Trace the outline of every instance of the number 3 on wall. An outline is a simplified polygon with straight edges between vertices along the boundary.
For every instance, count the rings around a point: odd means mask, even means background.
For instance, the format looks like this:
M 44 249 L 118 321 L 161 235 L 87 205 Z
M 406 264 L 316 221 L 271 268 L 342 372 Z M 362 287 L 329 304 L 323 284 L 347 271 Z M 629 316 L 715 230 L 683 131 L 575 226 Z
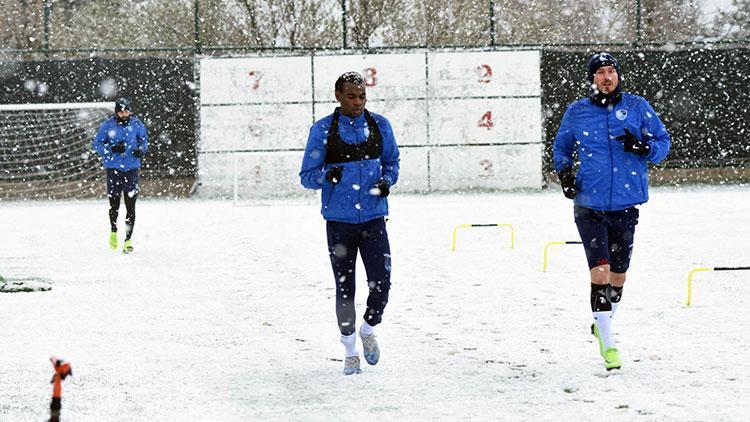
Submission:
M 480 174 L 480 177 L 490 177 L 494 176 L 494 171 L 492 162 L 488 159 L 482 159 L 479 163 L 482 168 L 484 172 L 484 173 Z
M 372 67 L 371 67 L 364 69 L 363 74 L 364 82 L 366 87 L 375 87 L 377 84 L 377 72 L 376 68 Z
M 491 111 L 487 111 L 487 112 L 483 114 L 478 123 L 478 127 L 485 127 L 488 129 L 486 130 L 491 130 L 494 125 L 492 118 L 492 113 Z

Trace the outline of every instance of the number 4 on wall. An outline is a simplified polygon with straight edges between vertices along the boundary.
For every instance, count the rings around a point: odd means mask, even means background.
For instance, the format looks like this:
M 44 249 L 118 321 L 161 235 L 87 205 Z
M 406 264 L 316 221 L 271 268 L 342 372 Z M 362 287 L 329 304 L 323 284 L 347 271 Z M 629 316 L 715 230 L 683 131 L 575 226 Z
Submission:
M 485 127 L 488 129 L 486 130 L 491 130 L 494 125 L 492 118 L 492 112 L 490 111 L 486 111 L 488 112 L 484 113 L 478 123 L 478 127 Z

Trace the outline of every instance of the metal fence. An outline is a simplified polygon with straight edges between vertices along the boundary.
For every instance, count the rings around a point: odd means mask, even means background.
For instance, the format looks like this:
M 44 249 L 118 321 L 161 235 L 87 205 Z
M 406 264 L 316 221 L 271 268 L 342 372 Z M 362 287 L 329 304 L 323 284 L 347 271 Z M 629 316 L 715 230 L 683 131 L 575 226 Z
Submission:
M 750 182 L 750 147 L 746 140 L 750 125 L 745 118 L 745 107 L 750 101 L 745 79 L 750 61 L 750 48 L 665 51 L 629 50 L 615 53 L 621 58 L 625 90 L 647 97 L 671 133 L 673 144 L 669 157 L 658 169 L 656 181 L 669 184 L 698 181 L 717 183 Z M 144 168 L 144 181 L 159 185 L 148 188 L 151 195 L 185 193 L 193 185 L 198 169 L 199 80 L 196 74 L 197 58 L 136 58 L 125 60 L 95 58 L 74 60 L 0 61 L 0 103 L 9 104 L 111 101 L 111 94 L 123 95 L 134 99 L 134 109 L 149 127 L 150 149 Z M 542 158 L 545 173 L 552 178 L 551 145 L 567 104 L 586 94 L 585 65 L 589 53 L 546 49 L 540 57 L 542 123 L 541 127 L 545 153 Z M 0 186 L 0 197 L 19 197 L 20 193 L 11 186 Z M 35 143 L 34 137 L 24 137 L 26 143 Z M 65 150 L 65 156 L 72 156 L 77 150 Z M 13 175 L 17 168 L 7 168 L 7 175 Z M 407 126 L 401 122 L 398 129 L 402 134 Z M 301 142 L 305 136 L 305 130 L 298 130 Z M 46 195 L 47 190 L 37 190 L 32 193 Z M 69 192 L 58 188 L 55 195 Z
M 167 56 L 172 57 L 270 51 L 409 49 L 422 48 L 602 48 L 691 48 L 703 46 L 748 45 L 748 39 L 724 39 L 708 35 L 705 29 L 695 25 L 696 19 L 688 6 L 695 2 L 663 2 L 644 0 L 595 2 L 587 7 L 584 2 L 527 2 L 520 0 L 447 0 L 443 2 L 384 0 L 364 2 L 359 0 L 326 0 L 310 3 L 279 0 L 266 2 L 209 0 L 168 0 L 144 3 L 128 2 L 128 7 L 119 7 L 120 2 L 106 0 L 95 2 L 39 0 L 10 2 L 3 12 L 7 25 L 0 25 L 0 56 L 37 59 L 94 56 L 121 57 Z M 272 4 L 291 8 L 287 10 L 267 9 Z M 598 10 L 609 10 L 604 18 L 595 14 Z M 389 27 L 393 34 L 383 35 Z M 678 11 L 674 5 L 684 5 Z

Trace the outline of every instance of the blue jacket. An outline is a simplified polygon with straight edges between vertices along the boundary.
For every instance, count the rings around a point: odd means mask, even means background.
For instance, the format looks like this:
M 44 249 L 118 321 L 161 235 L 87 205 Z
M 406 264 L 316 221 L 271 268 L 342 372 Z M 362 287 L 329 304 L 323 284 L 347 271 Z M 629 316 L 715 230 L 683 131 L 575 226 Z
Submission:
M 392 186 L 397 183 L 399 172 L 399 152 L 391 125 L 385 117 L 371 112 L 382 137 L 381 144 L 380 157 L 371 159 L 332 164 L 325 164 L 327 138 L 333 115 L 329 115 L 319 120 L 311 127 L 299 175 L 302 185 L 309 189 L 322 189 L 321 202 L 321 213 L 326 220 L 349 223 L 362 223 L 388 215 L 388 206 L 387 199 L 371 194 L 370 190 L 381 177 Z M 364 113 L 354 119 L 342 114 L 339 119 L 339 136 L 346 144 L 358 144 L 366 141 L 369 135 L 369 129 Z M 333 166 L 343 166 L 342 180 L 336 186 L 325 179 L 326 172 Z
M 613 211 L 625 209 L 648 201 L 648 162 L 659 163 L 667 156 L 670 146 L 670 138 L 666 129 L 651 106 L 644 98 L 623 92 L 621 100 L 613 107 L 603 107 L 595 104 L 587 97 L 571 104 L 565 113 L 554 141 L 554 158 L 555 168 L 558 173 L 574 164 L 573 152 L 577 150 L 580 165 L 576 175 L 577 195 L 574 200 L 576 205 L 600 211 Z M 642 141 L 649 142 L 652 151 L 646 156 L 640 156 L 624 151 L 623 142 L 615 138 L 625 135 L 625 128 Z
M 97 134 L 92 143 L 92 147 L 103 159 L 105 169 L 116 169 L 124 171 L 141 168 L 141 159 L 133 156 L 132 152 L 138 148 L 144 156 L 148 150 L 148 137 L 147 130 L 141 121 L 135 116 L 131 115 L 127 124 L 121 125 L 117 123 L 116 116 L 113 115 L 105 121 L 100 127 Z M 126 148 L 124 153 L 116 153 L 111 151 L 112 146 L 124 143 Z

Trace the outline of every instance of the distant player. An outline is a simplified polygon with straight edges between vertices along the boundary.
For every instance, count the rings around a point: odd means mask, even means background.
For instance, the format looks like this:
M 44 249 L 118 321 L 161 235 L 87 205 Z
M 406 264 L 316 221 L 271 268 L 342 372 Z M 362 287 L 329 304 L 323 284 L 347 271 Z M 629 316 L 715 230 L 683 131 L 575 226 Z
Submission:
M 347 72 L 339 77 L 335 84 L 335 96 L 340 105 L 333 113 L 315 122 L 310 131 L 300 173 L 301 184 L 308 189 L 322 189 L 322 203 L 321 212 L 326 222 L 328 249 L 336 285 L 336 314 L 345 350 L 344 375 L 361 373 L 359 356 L 356 345 L 355 284 L 355 268 L 358 251 L 361 256 L 366 270 L 369 290 L 366 309 L 360 331 L 366 361 L 373 366 L 379 361 L 380 352 L 374 333 L 374 327 L 381 322 L 383 311 L 388 301 L 391 271 L 391 258 L 385 218 L 388 213 L 387 197 L 399 174 L 399 153 L 391 125 L 385 117 L 370 112 L 365 108 L 366 90 L 362 76 L 355 72 Z
M 133 247 L 131 239 L 135 222 L 135 206 L 139 188 L 139 171 L 142 159 L 148 150 L 148 137 L 147 130 L 144 125 L 136 116 L 132 115 L 130 101 L 124 98 L 118 98 L 115 103 L 115 113 L 102 124 L 92 144 L 93 149 L 102 157 L 107 174 L 107 193 L 110 205 L 109 214 L 111 229 L 109 240 L 110 249 L 118 249 L 117 220 L 120 204 L 120 199 L 123 192 L 126 211 L 125 225 L 126 229 L 125 238 L 122 249 L 123 253 L 129 253 L 133 251 Z
M 653 109 L 644 98 L 622 91 L 622 75 L 619 61 L 609 53 L 597 53 L 588 62 L 588 80 L 591 84 L 591 96 L 571 103 L 564 115 L 554 143 L 554 161 L 565 196 L 574 200 L 574 217 L 587 257 L 591 281 L 591 305 L 594 321 L 592 332 L 598 340 L 600 353 L 608 370 L 621 367 L 621 360 L 612 334 L 611 323 L 621 299 L 633 248 L 635 226 L 638 222 L 639 210 L 635 207 L 648 201 L 648 162 L 659 163 L 668 155 L 670 145 L 669 134 Z M 580 164 L 576 174 L 573 170 L 576 151 Z

